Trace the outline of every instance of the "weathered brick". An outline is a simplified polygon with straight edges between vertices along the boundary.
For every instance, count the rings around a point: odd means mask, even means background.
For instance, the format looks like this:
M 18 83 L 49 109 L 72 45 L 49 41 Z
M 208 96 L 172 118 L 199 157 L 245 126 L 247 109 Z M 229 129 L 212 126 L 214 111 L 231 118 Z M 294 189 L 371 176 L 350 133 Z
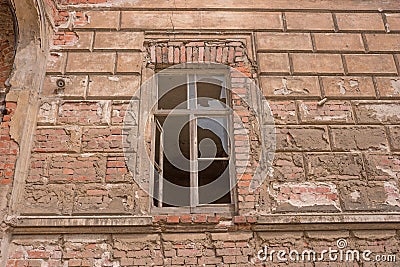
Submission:
M 262 75 L 261 80 L 261 84 L 262 90 L 265 96 L 270 97 L 297 97 L 301 98 L 306 97 L 319 97 L 321 94 L 317 77 L 297 76 L 283 76 L 279 77 L 273 76 L 263 77 Z
M 339 30 L 352 31 L 358 31 L 362 30 L 364 31 L 373 30 L 377 31 L 378 30 L 384 31 L 385 29 L 381 14 L 375 13 L 337 13 L 336 16 L 338 24 Z
M 307 182 L 303 183 L 293 183 L 273 184 L 273 191 L 274 189 L 273 197 L 276 202 L 275 211 L 296 211 L 300 210 L 311 211 L 318 211 L 322 209 L 327 210 L 339 210 L 340 208 L 338 193 L 334 184 L 328 183 L 314 183 Z
M 286 12 L 285 15 L 286 15 L 287 27 L 290 30 L 334 30 L 333 19 L 331 13 L 313 13 L 291 12 Z
M 127 137 L 123 139 L 123 135 L 128 135 L 128 132 L 119 127 L 112 127 L 92 128 L 84 127 L 82 133 L 82 147 L 83 151 L 94 152 L 92 151 L 109 152 L 121 152 L 122 154 L 124 148 L 128 149 L 129 145 L 124 143 Z M 132 136 L 131 138 L 136 138 Z
M 56 121 L 58 110 L 58 101 L 42 101 L 44 102 L 40 103 L 38 116 L 37 121 L 38 121 L 38 125 L 53 125 L 57 122 Z
M 293 101 L 269 101 L 269 106 L 273 115 L 274 119 L 275 124 L 297 124 L 296 107 L 295 102 Z
M 138 121 L 137 117 L 138 115 L 139 101 L 137 100 L 132 100 L 128 102 L 124 102 L 114 101 L 112 105 L 112 110 L 111 123 L 114 124 L 123 124 L 127 125 L 134 126 L 138 125 Z
M 143 60 L 141 55 L 140 53 L 132 52 L 118 52 L 117 55 L 117 67 L 116 72 L 119 73 L 141 73 L 141 69 L 143 64 Z
M 341 56 L 337 54 L 292 54 L 293 65 L 294 73 L 310 73 L 314 74 L 321 73 L 337 73 L 341 74 L 345 72 L 344 71 Z
M 74 27 L 77 28 L 103 29 L 117 29 L 119 26 L 119 11 L 89 11 L 84 13 L 85 20 L 83 23 L 79 22 L 80 23 L 74 22 Z
M 170 13 L 162 11 L 122 11 L 121 28 L 124 29 L 182 29 L 191 30 L 195 28 L 200 29 L 206 29 L 210 30 L 218 28 L 219 29 L 234 29 L 238 30 L 251 29 L 283 29 L 280 13 L 276 12 L 250 12 L 212 11 L 178 11 L 174 12 L 174 16 L 170 17 Z M 156 16 L 157 20 L 150 24 L 148 22 L 154 19 Z M 249 16 L 251 16 L 253 20 L 248 20 Z
M 89 51 L 91 49 L 94 33 L 92 32 L 57 32 L 55 35 L 55 40 L 54 38 L 53 43 L 54 45 L 50 48 L 54 49 L 71 50 L 85 50 Z
M 400 51 L 400 34 L 366 34 L 366 36 L 368 47 L 370 52 Z
M 379 92 L 381 98 L 400 98 L 400 78 L 396 77 L 378 77 L 376 78 L 377 84 L 377 88 Z
M 132 182 L 133 178 L 127 169 L 126 160 L 124 156 L 109 156 L 107 157 L 106 172 L 106 182 L 109 183 L 130 182 Z
M 394 59 L 392 55 L 380 54 L 367 54 L 363 55 L 345 55 L 345 59 L 346 61 L 349 74 L 369 74 L 367 73 L 376 74 L 386 74 L 384 73 L 392 74 L 396 74 L 397 71 Z
M 26 185 L 24 193 L 24 202 L 25 204 L 22 208 L 22 213 L 29 214 L 41 213 L 42 214 L 72 214 L 74 192 L 75 186 L 71 184 L 65 184 L 61 185 L 53 184 L 47 184 L 45 185 Z
M 130 99 L 134 96 L 140 85 L 140 76 L 134 75 L 121 75 L 117 76 L 90 76 L 90 80 L 88 92 L 88 98 L 126 98 Z
M 322 181 L 331 180 L 335 181 L 340 180 L 362 180 L 364 176 L 363 169 L 363 163 L 362 158 L 360 154 L 351 153 L 331 153 L 329 154 L 325 153 L 321 154 L 319 153 L 317 154 L 309 153 L 305 156 L 307 167 L 307 178 L 313 180 L 317 180 Z
M 342 33 L 315 33 L 314 36 L 315 44 L 317 51 L 363 51 L 365 50 L 362 39 L 360 34 Z
M 302 123 L 322 124 L 331 123 L 350 123 L 354 122 L 352 112 L 351 103 L 348 101 L 330 101 L 326 102 L 323 106 L 319 106 L 316 101 L 298 101 L 300 119 Z
M 94 49 L 111 50 L 122 49 L 137 50 L 141 51 L 143 47 L 144 35 L 142 32 L 97 32 L 94 45 Z
M 290 68 L 289 67 L 289 61 L 288 54 L 284 53 L 260 53 L 258 54 L 259 66 L 260 72 L 265 73 L 289 73 Z
M 89 72 L 100 73 L 113 73 L 114 69 L 115 57 L 116 57 L 115 53 L 108 53 L 100 52 L 90 53 L 77 52 L 73 53 L 69 53 L 67 63 L 66 72 L 71 73 L 85 73 Z
M 270 51 L 274 50 L 283 51 L 289 50 L 302 51 L 312 51 L 312 47 L 311 38 L 309 33 L 267 33 L 261 32 L 263 33 L 257 33 L 256 38 L 257 36 L 257 50 L 266 50 Z
M 48 57 L 47 60 L 46 72 L 49 73 L 63 73 L 65 68 L 66 60 L 66 53 L 58 52 L 51 52 Z
M 326 127 L 317 127 L 283 126 L 278 126 L 276 129 L 276 145 L 277 151 L 313 151 L 317 150 L 320 151 L 324 151 L 329 150 L 329 143 L 327 131 Z
M 33 150 L 35 152 L 69 152 L 67 151 L 80 152 L 80 131 L 79 127 L 67 127 L 59 128 L 61 127 L 53 128 L 37 128 L 35 135 L 35 140 Z
M 389 134 L 391 146 L 393 151 L 400 151 L 400 126 L 392 126 L 390 127 L 389 128 Z
M 276 153 L 274 158 L 273 169 L 274 169 L 273 178 L 274 180 L 283 182 L 287 181 L 291 182 L 292 181 L 302 181 L 305 177 L 305 173 L 303 163 L 303 156 L 299 153 Z
M 362 124 L 396 124 L 400 123 L 400 105 L 397 101 L 391 102 L 376 102 L 362 101 L 358 101 L 354 103 L 355 105 L 355 114 L 358 122 Z
M 343 151 L 366 150 L 371 151 L 376 150 L 387 151 L 389 147 L 386 136 L 385 129 L 380 126 L 331 126 L 330 130 L 332 138 L 332 149 L 336 151 Z
M 387 22 L 387 28 L 391 31 L 400 31 L 400 14 L 398 13 L 387 13 L 385 15 Z
M 96 101 L 94 102 L 65 102 L 60 105 L 58 113 L 58 118 L 57 122 L 60 124 L 75 124 L 79 125 L 96 124 L 110 124 L 111 109 L 111 105 L 110 101 Z
M 61 96 L 67 99 L 72 98 L 76 99 L 78 98 L 82 99 L 85 97 L 86 91 L 88 84 L 88 76 L 84 75 L 79 76 L 73 75 L 66 75 L 62 76 L 46 76 L 44 82 L 42 92 L 42 96 Z M 61 78 L 65 83 L 65 88 L 60 88 L 57 86 L 57 82 Z
M 324 87 L 325 93 L 327 97 L 340 98 L 345 98 L 349 97 L 354 98 L 361 98 L 359 97 L 368 98 L 375 98 L 376 96 L 374 85 L 372 78 L 368 77 L 347 77 L 343 76 L 341 77 L 322 77 L 322 82 Z
M 398 154 L 365 153 L 365 164 L 368 177 L 369 180 L 383 180 L 388 181 L 393 179 L 395 180 L 399 179 L 400 175 L 400 155 Z

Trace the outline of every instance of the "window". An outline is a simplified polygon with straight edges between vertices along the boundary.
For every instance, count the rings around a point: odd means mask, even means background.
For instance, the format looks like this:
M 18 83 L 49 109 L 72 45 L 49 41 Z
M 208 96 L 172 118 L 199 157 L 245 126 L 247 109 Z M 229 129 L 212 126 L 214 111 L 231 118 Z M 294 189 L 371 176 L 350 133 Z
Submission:
M 199 70 L 169 70 L 159 74 L 157 80 L 157 95 L 158 103 L 154 110 L 153 125 L 153 147 L 152 145 L 154 167 L 153 188 L 153 210 L 174 210 L 190 212 L 229 212 L 233 210 L 234 197 L 233 186 L 234 169 L 231 165 L 233 161 L 232 156 L 231 124 L 232 116 L 230 105 L 231 100 L 227 82 L 227 74 L 223 72 L 203 73 Z

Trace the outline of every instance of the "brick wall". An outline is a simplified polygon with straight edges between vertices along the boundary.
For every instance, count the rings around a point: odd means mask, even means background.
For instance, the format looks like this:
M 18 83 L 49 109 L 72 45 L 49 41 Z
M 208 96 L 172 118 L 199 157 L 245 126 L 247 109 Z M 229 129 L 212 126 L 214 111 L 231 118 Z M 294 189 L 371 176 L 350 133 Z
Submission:
M 14 27 L 13 19 L 11 11 L 10 6 L 7 0 L 2 0 L 0 3 L 0 122 L 5 108 L 5 103 L 4 103 L 6 88 L 5 82 L 9 78 L 12 68 L 13 61 L 14 55 L 15 38 Z
M 400 182 L 400 9 L 396 1 L 353 1 L 344 3 L 336 1 L 253 1 L 253 6 L 236 0 L 226 5 L 214 0 L 207 4 L 196 1 L 182 1 L 149 3 L 145 1 L 86 1 L 57 1 L 48 3 L 55 26 L 50 42 L 46 73 L 41 93 L 26 182 L 20 183 L 23 193 L 20 212 L 22 219 L 14 223 L 15 231 L 8 246 L 8 266 L 196 266 L 237 266 L 264 265 L 255 259 L 256 253 L 266 245 L 272 249 L 316 249 L 336 246 L 337 239 L 346 238 L 349 247 L 400 256 L 399 232 Z M 272 174 L 254 193 L 248 190 L 250 173 L 237 185 L 239 208 L 236 214 L 175 214 L 153 215 L 149 209 L 149 197 L 136 183 L 126 166 L 122 144 L 124 133 L 123 121 L 131 97 L 154 69 L 184 62 L 204 62 L 220 62 L 234 67 L 258 83 L 272 111 L 276 126 L 276 150 Z M 13 180 L 13 164 L 8 162 L 16 158 L 17 145 L 11 142 L 1 142 L 6 154 L 0 178 L 0 183 L 10 187 Z M 250 129 L 259 127 L 250 113 L 242 114 L 242 122 Z M 146 219 L 146 223 L 128 225 L 120 222 L 121 218 Z M 135 98 L 133 102 L 134 113 L 139 114 L 140 106 L 146 99 Z M 326 263 L 293 263 L 293 266 L 337 266 Z M 2 123 L 3 141 L 8 137 L 8 120 Z M 355 263 L 350 266 L 381 266 L 376 263 Z M 134 121 L 137 137 L 140 133 L 139 116 Z M 59 79 L 65 80 L 65 88 L 59 88 L 56 84 Z M 7 103 L 11 114 L 17 103 Z M 254 132 L 254 143 L 260 141 Z M 275 261 L 271 266 L 284 266 Z

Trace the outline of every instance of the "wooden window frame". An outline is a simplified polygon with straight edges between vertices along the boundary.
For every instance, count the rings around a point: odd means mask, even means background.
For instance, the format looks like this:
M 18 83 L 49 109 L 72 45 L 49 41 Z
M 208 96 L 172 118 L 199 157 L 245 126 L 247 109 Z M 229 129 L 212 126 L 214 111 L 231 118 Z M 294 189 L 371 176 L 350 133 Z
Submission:
M 228 136 L 233 137 L 233 114 L 231 109 L 190 109 L 190 105 L 189 101 L 195 101 L 194 106 L 197 107 L 197 99 L 188 101 L 188 105 L 187 109 L 175 109 L 172 115 L 189 115 L 190 143 L 191 167 L 190 178 L 191 189 L 190 190 L 190 206 L 174 207 L 163 207 L 154 205 L 154 182 L 155 176 L 154 171 L 155 165 L 150 166 L 151 170 L 149 187 L 150 191 L 150 203 L 151 213 L 156 214 L 194 214 L 198 213 L 213 214 L 221 214 L 229 216 L 237 212 L 236 172 L 235 167 L 234 146 L 234 142 L 233 138 L 228 138 L 228 158 L 223 160 L 228 160 L 231 203 L 223 204 L 199 204 L 198 185 L 198 179 L 197 132 L 197 118 L 223 117 L 227 119 Z M 187 99 L 190 99 L 191 85 L 194 80 L 190 80 L 190 76 L 203 75 L 224 76 L 224 86 L 227 93 L 226 105 L 231 108 L 232 106 L 232 96 L 230 92 L 230 78 L 229 71 L 225 70 L 214 69 L 210 73 L 210 69 L 204 70 L 194 69 L 174 69 L 172 70 L 163 70 L 162 75 L 169 75 L 173 76 L 182 75 L 186 75 Z M 151 150 L 152 164 L 155 164 L 155 147 L 156 129 L 161 127 L 156 120 L 156 116 L 170 115 L 171 110 L 158 109 L 157 104 L 152 113 L 151 120 Z M 163 183 L 159 181 L 158 191 L 162 198 Z M 158 78 L 156 84 L 155 96 L 158 100 Z M 160 148 L 159 163 L 162 165 L 162 152 Z M 160 144 L 162 144 L 163 135 L 160 129 Z M 193 92 L 196 94 L 196 85 Z M 157 167 L 161 169 L 162 175 L 162 166 Z

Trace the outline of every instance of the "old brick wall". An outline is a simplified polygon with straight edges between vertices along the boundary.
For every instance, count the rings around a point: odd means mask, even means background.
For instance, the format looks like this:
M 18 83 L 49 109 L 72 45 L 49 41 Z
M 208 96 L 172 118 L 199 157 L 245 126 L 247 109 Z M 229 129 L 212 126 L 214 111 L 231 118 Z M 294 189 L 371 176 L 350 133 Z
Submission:
M 251 266 L 258 251 L 265 245 L 275 249 L 316 249 L 336 245 L 337 239 L 346 238 L 349 247 L 356 249 L 369 249 L 376 253 L 397 254 L 400 262 L 399 212 L 400 208 L 400 66 L 400 7 L 396 1 L 269 1 L 253 1 L 251 5 L 236 0 L 222 6 L 219 0 L 203 3 L 195 1 L 163 1 L 155 3 L 147 1 L 50 1 L 47 6 L 53 25 L 45 79 L 40 93 L 39 110 L 32 141 L 26 180 L 17 184 L 24 195 L 19 201 L 18 219 L 7 223 L 15 228 L 7 247 L 7 266 L 143 266 L 196 266 L 200 265 Z M 249 180 L 241 180 L 238 185 L 238 214 L 179 214 L 153 215 L 149 209 L 149 197 L 137 184 L 126 167 L 122 145 L 124 116 L 130 99 L 157 63 L 157 55 L 168 65 L 197 61 L 218 62 L 234 66 L 258 83 L 273 112 L 276 126 L 276 152 L 272 174 L 255 193 L 248 190 Z M 1 163 L 5 170 L 0 182 L 11 186 L 14 170 L 9 161 L 16 157 L 16 144 L 7 143 L 8 154 Z M 247 65 L 241 65 L 233 58 L 241 48 L 246 55 Z M 392 263 L 354 263 L 348 266 L 397 266 Z M 293 263 L 293 266 L 338 266 L 331 263 Z M 151 46 L 165 43 L 166 51 L 152 54 Z M 3 138 L 9 138 L 6 116 L 1 128 Z M 138 115 L 142 99 L 134 98 L 133 107 Z M 60 88 L 55 84 L 60 78 L 66 82 L 65 88 Z M 11 114 L 17 103 L 6 103 Z M 236 42 L 237 48 L 230 49 L 229 42 Z M 208 47 L 211 54 L 197 52 Z
M 9 78 L 12 68 L 13 61 L 15 48 L 15 37 L 13 17 L 10 3 L 6 0 L 2 0 L 0 3 L 0 122 L 3 115 L 5 107 L 4 102 L 6 90 L 6 86 L 5 81 Z

